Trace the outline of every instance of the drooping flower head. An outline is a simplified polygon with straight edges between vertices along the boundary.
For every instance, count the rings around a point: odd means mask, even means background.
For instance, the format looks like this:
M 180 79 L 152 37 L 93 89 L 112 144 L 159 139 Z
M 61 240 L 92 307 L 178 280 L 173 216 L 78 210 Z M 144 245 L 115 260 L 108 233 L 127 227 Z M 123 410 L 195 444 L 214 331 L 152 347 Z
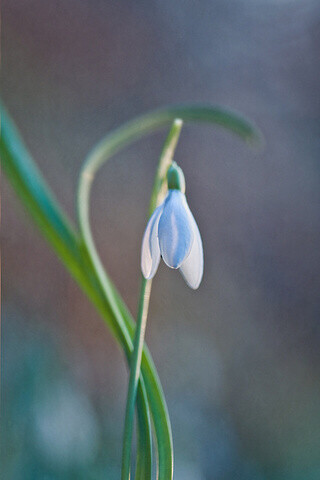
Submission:
M 187 203 L 185 195 L 185 182 L 184 175 L 180 167 L 174 161 L 167 172 L 168 192 L 164 201 L 160 206 L 156 208 L 148 222 L 143 238 L 141 256 L 141 267 L 143 275 L 147 279 L 152 279 L 157 270 L 161 256 L 166 264 L 171 268 L 180 270 L 186 282 L 191 288 L 196 289 L 199 287 L 203 273 L 203 250 L 201 236 L 197 225 Z

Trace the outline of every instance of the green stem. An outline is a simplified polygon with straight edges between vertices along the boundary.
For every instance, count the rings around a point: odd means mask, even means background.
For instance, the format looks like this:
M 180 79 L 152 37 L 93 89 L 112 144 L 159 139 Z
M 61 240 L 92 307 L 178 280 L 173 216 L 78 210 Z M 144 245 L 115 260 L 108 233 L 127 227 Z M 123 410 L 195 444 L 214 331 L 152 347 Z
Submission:
M 151 216 L 156 207 L 160 205 L 164 199 L 167 190 L 167 186 L 166 177 L 167 171 L 173 159 L 174 154 L 180 135 L 183 124 L 183 122 L 180 118 L 174 119 L 174 121 L 167 137 L 165 141 L 158 165 L 156 173 L 149 206 L 149 217 Z
M 131 339 L 124 324 L 124 320 L 114 293 L 114 287 L 106 274 L 95 246 L 91 231 L 89 219 L 89 201 L 91 186 L 93 177 L 84 169 L 79 183 L 78 212 L 80 228 L 83 236 L 84 242 L 83 248 L 88 256 L 88 262 L 91 263 L 96 273 L 100 288 L 102 289 L 113 314 L 117 320 L 118 334 L 123 337 L 123 342 L 126 346 L 125 351 L 128 363 L 130 363 L 132 348 Z M 139 412 L 139 442 L 138 451 L 141 449 L 140 444 L 144 446 L 145 453 L 139 466 L 144 474 L 144 478 L 147 480 L 151 478 L 152 449 L 151 442 L 151 430 L 148 404 L 143 377 L 139 385 L 139 404 L 141 412 Z
M 140 298 L 135 333 L 133 350 L 130 363 L 130 374 L 127 400 L 125 418 L 124 438 L 123 442 L 122 465 L 122 471 L 121 476 L 122 480 L 130 479 L 131 448 L 134 418 L 135 404 L 140 371 L 141 362 L 147 318 L 150 294 L 151 292 L 151 281 L 148 281 L 143 278 L 141 282 Z
M 151 290 L 152 281 L 142 278 L 140 292 L 139 303 L 134 342 L 134 347 L 130 364 L 130 373 L 126 408 L 123 447 L 122 460 L 122 470 L 121 479 L 126 480 L 130 479 L 131 453 L 132 437 L 134 421 L 134 415 L 137 389 L 140 373 L 141 362 L 145 333 Z M 149 206 L 149 215 L 151 215 L 156 207 L 163 201 L 166 191 L 166 173 L 171 162 L 179 139 L 183 123 L 181 119 L 175 119 L 170 130 L 164 145 L 159 161 Z
M 134 337 L 135 323 L 122 298 L 100 263 L 100 268 L 97 272 L 96 263 L 91 261 L 93 252 L 98 256 L 94 260 L 100 260 L 94 247 L 89 221 L 89 208 L 82 206 L 85 224 L 92 245 L 84 244 L 86 235 L 77 231 L 58 203 L 26 148 L 11 119 L 1 105 L 1 124 L 0 152 L 2 167 L 20 199 L 59 258 L 94 305 L 129 360 L 133 349 L 132 341 Z M 82 171 L 83 175 L 89 174 L 87 180 L 81 177 L 82 184 L 79 202 L 89 204 L 90 191 L 92 178 L 99 167 L 117 152 L 137 140 L 156 130 L 170 125 L 176 117 L 188 122 L 205 122 L 221 126 L 235 133 L 248 142 L 254 143 L 262 137 L 252 124 L 238 114 L 225 110 L 221 107 L 185 105 L 166 107 L 139 117 L 109 133 L 91 152 Z M 148 405 L 152 417 L 157 445 L 158 465 L 158 480 L 168 480 L 172 478 L 173 464 L 172 437 L 169 416 L 160 381 L 151 356 L 146 346 L 143 347 L 140 379 L 142 404 L 145 408 L 141 419 L 148 425 Z M 146 458 L 148 457 L 148 428 L 145 428 Z

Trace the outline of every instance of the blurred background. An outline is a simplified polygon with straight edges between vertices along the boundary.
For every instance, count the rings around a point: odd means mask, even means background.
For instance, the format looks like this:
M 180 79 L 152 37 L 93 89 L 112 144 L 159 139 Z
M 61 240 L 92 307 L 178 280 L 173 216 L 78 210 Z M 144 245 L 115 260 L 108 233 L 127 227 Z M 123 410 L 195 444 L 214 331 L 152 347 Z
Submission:
M 319 168 L 320 134 L 320 3 L 316 0 L 229 0 L 177 1 L 81 0 L 75 1 L 3 0 L 2 95 L 38 165 L 69 214 L 75 219 L 75 195 L 79 170 L 86 154 L 106 132 L 139 114 L 166 104 L 189 102 L 220 104 L 241 112 L 255 121 L 267 138 L 264 152 L 254 152 L 240 140 L 222 129 L 196 125 L 185 126 L 175 157 L 186 174 L 188 199 L 202 234 L 205 252 L 205 276 L 198 292 L 189 290 L 178 273 L 161 265 L 153 286 L 147 340 L 159 372 L 171 414 L 175 451 L 175 480 L 315 480 L 320 478 L 320 326 L 319 322 L 320 222 Z M 16 480 L 119 479 L 124 408 L 128 376 L 124 359 L 105 326 L 38 233 L 4 178 L 2 184 L 3 206 L 2 240 L 3 262 L 3 418 L 1 458 L 2 478 Z M 165 135 L 164 131 L 134 145 L 114 158 L 99 174 L 93 194 L 93 219 L 94 233 L 105 265 L 135 315 L 140 273 L 140 247 L 154 172 Z

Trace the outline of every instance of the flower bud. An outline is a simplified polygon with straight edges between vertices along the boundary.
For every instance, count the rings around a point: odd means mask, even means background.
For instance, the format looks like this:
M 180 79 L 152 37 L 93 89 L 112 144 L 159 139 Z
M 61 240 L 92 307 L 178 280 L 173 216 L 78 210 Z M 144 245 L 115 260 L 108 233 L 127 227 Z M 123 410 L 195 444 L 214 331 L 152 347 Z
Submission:
M 185 193 L 185 178 L 182 169 L 175 163 L 177 162 L 172 162 L 172 163 L 168 170 L 167 174 L 168 190 L 178 190 L 182 192 L 183 193 Z

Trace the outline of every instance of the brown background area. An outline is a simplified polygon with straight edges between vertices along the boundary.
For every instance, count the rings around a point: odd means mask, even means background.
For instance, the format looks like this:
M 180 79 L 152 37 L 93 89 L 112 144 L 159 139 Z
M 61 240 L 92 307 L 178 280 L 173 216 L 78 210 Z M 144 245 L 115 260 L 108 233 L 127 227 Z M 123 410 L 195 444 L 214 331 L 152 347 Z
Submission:
M 177 273 L 161 266 L 154 282 L 147 338 L 161 377 L 171 413 L 177 465 L 176 478 L 197 480 L 257 478 L 306 479 L 320 478 L 319 246 L 320 242 L 319 153 L 319 38 L 320 10 L 318 1 L 206 0 L 201 2 L 141 1 L 26 1 L 3 1 L 2 96 L 47 180 L 70 215 L 75 218 L 75 194 L 79 170 L 87 152 L 108 130 L 141 113 L 165 104 L 189 102 L 220 104 L 242 112 L 257 123 L 267 139 L 264 151 L 257 154 L 228 132 L 203 126 L 185 126 L 176 156 L 186 175 L 188 200 L 202 232 L 205 252 L 205 276 L 199 292 L 190 291 Z M 25 341 L 36 349 L 42 338 L 54 339 L 56 358 L 61 357 L 73 383 L 90 404 L 93 412 L 103 411 L 104 426 L 115 467 L 111 475 L 118 475 L 127 375 L 124 360 L 105 327 L 29 221 L 8 184 L 3 180 L 2 248 L 3 252 L 4 361 L 11 373 L 4 378 L 9 392 L 17 369 L 17 355 Z M 140 245 L 154 172 L 164 135 L 158 134 L 122 152 L 101 171 L 95 185 L 92 210 L 95 236 L 107 269 L 134 313 L 138 291 Z M 41 352 L 31 368 L 31 376 L 37 372 L 42 358 Z M 89 461 L 94 464 L 98 455 L 94 449 Z M 17 385 L 14 395 L 24 397 Z M 63 478 L 61 472 L 49 478 Z M 14 472 L 12 478 L 25 478 Z M 11 427 L 18 420 L 10 418 Z

